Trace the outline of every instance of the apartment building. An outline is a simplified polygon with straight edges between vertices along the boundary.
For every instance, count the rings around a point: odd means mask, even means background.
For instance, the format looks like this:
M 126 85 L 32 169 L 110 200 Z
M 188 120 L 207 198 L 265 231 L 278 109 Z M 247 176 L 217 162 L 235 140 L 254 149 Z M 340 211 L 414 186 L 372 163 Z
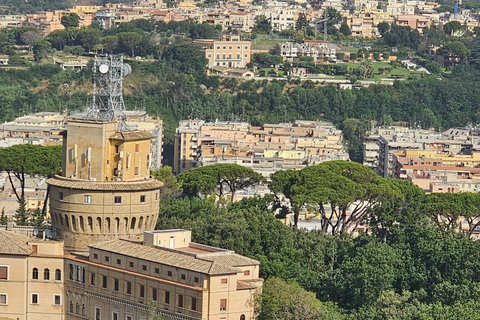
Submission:
M 353 36 L 369 38 L 374 37 L 379 37 L 380 35 L 377 28 L 378 24 L 381 22 L 393 23 L 393 17 L 390 13 L 379 10 L 375 8 L 365 9 L 357 10 L 350 14 L 344 16 L 344 20 L 346 24 L 350 27 Z
M 155 302 L 162 319 L 183 319 L 187 320 L 202 319 L 216 320 L 225 319 L 255 319 L 251 302 L 252 295 L 263 282 L 259 277 L 259 262 L 237 254 L 232 251 L 203 245 L 191 242 L 191 231 L 177 229 L 150 231 L 145 232 L 143 244 L 121 240 L 114 240 L 90 245 L 88 257 L 72 255 L 66 257 L 66 265 L 69 275 L 66 281 L 67 311 L 67 319 L 146 319 L 150 302 Z
M 304 43 L 296 43 L 292 42 L 278 43 L 276 45 L 276 53 L 281 56 L 282 56 L 285 61 L 292 61 L 302 56 L 310 56 L 314 58 L 314 60 L 321 60 L 336 59 L 336 54 L 343 51 L 337 46 L 328 42 L 309 40 L 305 40 Z
M 64 272 L 63 245 L 61 241 L 43 240 L 24 236 L 0 229 L 0 318 L 5 319 L 15 319 L 19 320 L 40 319 L 63 320 L 65 303 L 64 288 Z
M 420 32 L 418 33 L 423 33 L 423 29 L 427 28 L 427 30 L 430 26 L 430 19 L 421 15 L 400 15 L 396 17 L 395 17 L 394 21 L 396 25 L 401 26 L 408 26 L 412 29 L 417 30 Z
M 251 41 L 242 41 L 238 35 L 223 35 L 220 40 L 205 39 L 199 40 L 195 40 L 194 43 L 202 48 L 203 51 L 208 62 L 208 67 L 210 68 L 215 66 L 219 66 L 233 68 L 245 68 L 250 61 L 251 57 Z
M 195 167 L 218 163 L 234 163 L 244 166 L 249 167 L 267 177 L 276 171 L 283 169 L 300 169 L 310 164 L 314 164 L 329 160 L 347 160 L 348 156 L 343 147 L 342 132 L 329 123 L 317 121 L 298 121 L 294 123 L 276 124 L 266 124 L 262 127 L 252 126 L 244 122 L 221 122 L 207 123 L 201 120 L 185 120 L 180 122 L 175 139 L 174 166 L 174 172 L 178 173 Z
M 476 157 L 475 153 L 480 149 L 479 143 L 480 133 L 479 129 L 452 128 L 443 132 L 439 132 L 420 129 L 412 129 L 404 127 L 392 126 L 375 128 L 371 131 L 364 144 L 364 160 L 363 164 L 371 168 L 380 175 L 386 177 L 392 177 L 394 172 L 394 154 L 400 154 L 407 150 L 412 151 L 416 150 L 424 154 L 430 152 L 438 156 L 451 158 L 451 161 L 445 160 L 449 163 L 456 165 L 475 162 Z

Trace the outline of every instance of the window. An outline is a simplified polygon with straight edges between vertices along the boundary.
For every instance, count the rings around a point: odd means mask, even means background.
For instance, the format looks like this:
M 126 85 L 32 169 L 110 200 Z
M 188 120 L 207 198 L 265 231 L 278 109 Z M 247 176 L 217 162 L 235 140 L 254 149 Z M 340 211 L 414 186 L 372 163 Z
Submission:
M 143 203 L 144 203 L 146 199 L 145 195 L 141 195 L 140 198 L 140 202 Z
M 132 268 L 134 267 L 134 263 L 133 262 L 129 262 L 129 267 Z
M 226 311 L 227 301 L 227 299 L 221 299 L 220 302 L 220 311 Z
M 75 309 L 75 313 L 78 315 L 80 312 L 80 306 L 78 302 L 77 301 Z
M 245 320 L 245 316 L 243 313 L 240 317 L 240 320 Z
M 84 202 L 87 203 L 91 203 L 92 201 L 92 196 L 90 195 L 85 195 L 84 198 Z
M 232 46 L 229 46 L 229 50 L 232 50 Z
M 135 152 L 139 152 L 139 144 L 135 144 Z
M 82 316 L 86 316 L 86 308 L 84 303 L 82 306 Z
M 34 304 L 38 304 L 38 295 L 37 293 L 33 293 L 32 296 L 31 303 Z
M 118 312 L 114 311 L 112 313 L 112 320 L 118 320 Z
M 131 294 L 132 290 L 131 289 L 131 282 L 127 281 L 126 292 L 127 294 Z
M 245 46 L 245 50 L 248 50 L 248 46 Z
M 165 304 L 170 304 L 170 292 L 166 291 L 165 294 Z
M 167 276 L 172 277 L 172 271 L 167 271 Z
M 114 291 L 117 291 L 118 293 L 119 289 L 119 280 L 116 278 L 114 278 Z
M 223 278 L 222 280 L 221 278 L 221 284 L 227 284 L 228 281 L 227 278 Z
M 194 281 L 195 283 L 199 283 L 199 278 L 198 277 L 194 277 Z
M 117 259 L 116 261 L 117 265 L 121 265 L 121 259 Z
M 74 312 L 73 301 L 70 301 L 69 306 L 69 312 L 73 313 Z
M 159 268 L 155 268 L 154 271 L 155 274 L 159 274 Z
M 98 254 L 96 253 L 94 253 L 93 256 L 94 259 L 98 259 Z
M 4 293 L 0 294 L 0 305 L 6 305 L 8 304 L 7 299 L 7 294 L 2 294 Z
M 153 301 L 157 301 L 157 290 L 156 288 L 152 288 L 152 299 Z
M 135 167 L 134 170 L 134 175 L 139 175 L 139 167 Z
M 101 320 L 101 311 L 100 307 L 95 307 L 95 320 Z
M 132 315 L 128 314 L 125 314 L 125 320 L 132 320 Z
M 185 280 L 186 279 L 186 275 L 185 274 L 181 274 L 181 280 Z
M 178 307 L 179 307 L 183 308 L 183 295 L 178 295 Z
M 39 277 L 38 273 L 38 269 L 37 268 L 33 268 L 32 275 L 32 279 L 34 280 L 38 280 L 38 275 Z
M 104 258 L 105 262 L 109 262 L 109 256 L 105 256 Z
M 114 199 L 114 203 L 117 204 L 121 204 L 121 196 L 115 196 Z
M 91 273 L 91 280 L 90 284 L 93 285 L 95 285 L 95 273 Z
M 144 285 L 140 284 L 139 287 L 139 297 L 144 298 L 145 296 L 145 289 Z
M 0 280 L 8 280 L 8 267 L 6 266 L 0 266 Z
M 64 199 L 64 195 L 63 192 L 59 192 L 59 200 L 63 200 Z
M 147 270 L 147 266 L 146 265 L 142 265 L 142 270 L 145 271 Z
M 250 270 L 245 270 L 244 272 L 244 276 L 246 276 L 250 275 Z
M 54 305 L 58 306 L 61 305 L 61 295 L 57 294 L 55 294 L 54 297 Z
M 197 308 L 197 299 L 193 297 L 191 299 L 191 310 L 194 310 L 194 312 Z
M 45 268 L 44 271 L 44 280 L 49 280 L 50 276 L 50 272 L 48 268 Z
M 107 276 L 103 275 L 102 278 L 102 288 L 106 289 L 107 287 L 107 283 L 108 279 L 107 281 Z
M 118 154 L 119 152 L 119 145 L 115 145 L 115 154 Z
M 60 269 L 56 269 L 55 272 L 55 280 L 57 281 L 61 281 L 62 275 L 62 274 Z

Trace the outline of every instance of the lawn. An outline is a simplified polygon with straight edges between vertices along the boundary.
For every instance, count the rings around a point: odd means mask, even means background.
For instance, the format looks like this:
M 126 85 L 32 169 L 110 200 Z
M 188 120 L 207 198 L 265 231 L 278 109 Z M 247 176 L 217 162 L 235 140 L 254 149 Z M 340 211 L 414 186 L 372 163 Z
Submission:
M 275 45 L 278 43 L 283 43 L 289 41 L 286 39 L 261 39 L 263 40 L 258 40 L 254 42 L 252 42 L 252 50 L 271 50 L 275 49 Z

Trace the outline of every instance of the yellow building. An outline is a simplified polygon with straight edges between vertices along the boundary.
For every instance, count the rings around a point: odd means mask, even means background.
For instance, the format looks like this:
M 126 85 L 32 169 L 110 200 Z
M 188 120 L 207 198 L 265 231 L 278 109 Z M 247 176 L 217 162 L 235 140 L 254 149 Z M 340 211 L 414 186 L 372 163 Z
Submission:
M 221 40 L 204 39 L 193 41 L 196 45 L 200 46 L 205 54 L 205 58 L 208 59 L 208 67 L 221 66 L 233 68 L 245 68 L 250 61 L 251 57 L 251 41 L 241 41 L 239 35 L 224 35 Z
M 123 237 L 129 239 L 140 239 L 144 231 L 153 229 L 158 215 L 159 205 L 159 190 L 162 183 L 149 176 L 150 158 L 150 134 L 140 131 L 117 132 L 117 121 L 86 120 L 73 118 L 68 120 L 67 129 L 64 133 L 63 146 L 62 175 L 46 180 L 50 187 L 50 213 L 53 225 L 60 231 L 67 251 L 86 251 L 90 243 Z

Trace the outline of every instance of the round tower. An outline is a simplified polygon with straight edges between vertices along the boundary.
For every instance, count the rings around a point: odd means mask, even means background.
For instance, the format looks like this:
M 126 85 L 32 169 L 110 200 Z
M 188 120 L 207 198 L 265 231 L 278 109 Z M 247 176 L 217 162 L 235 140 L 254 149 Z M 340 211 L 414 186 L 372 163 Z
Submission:
M 66 250 L 71 252 L 88 251 L 88 245 L 97 242 L 121 238 L 135 240 L 140 240 L 144 231 L 154 229 L 158 217 L 161 182 L 149 176 L 150 150 L 150 134 L 138 131 L 117 131 L 117 121 L 78 119 L 69 119 L 66 130 L 63 134 L 62 174 L 47 180 L 50 188 L 50 212 L 53 225 L 59 232 L 64 241 Z

